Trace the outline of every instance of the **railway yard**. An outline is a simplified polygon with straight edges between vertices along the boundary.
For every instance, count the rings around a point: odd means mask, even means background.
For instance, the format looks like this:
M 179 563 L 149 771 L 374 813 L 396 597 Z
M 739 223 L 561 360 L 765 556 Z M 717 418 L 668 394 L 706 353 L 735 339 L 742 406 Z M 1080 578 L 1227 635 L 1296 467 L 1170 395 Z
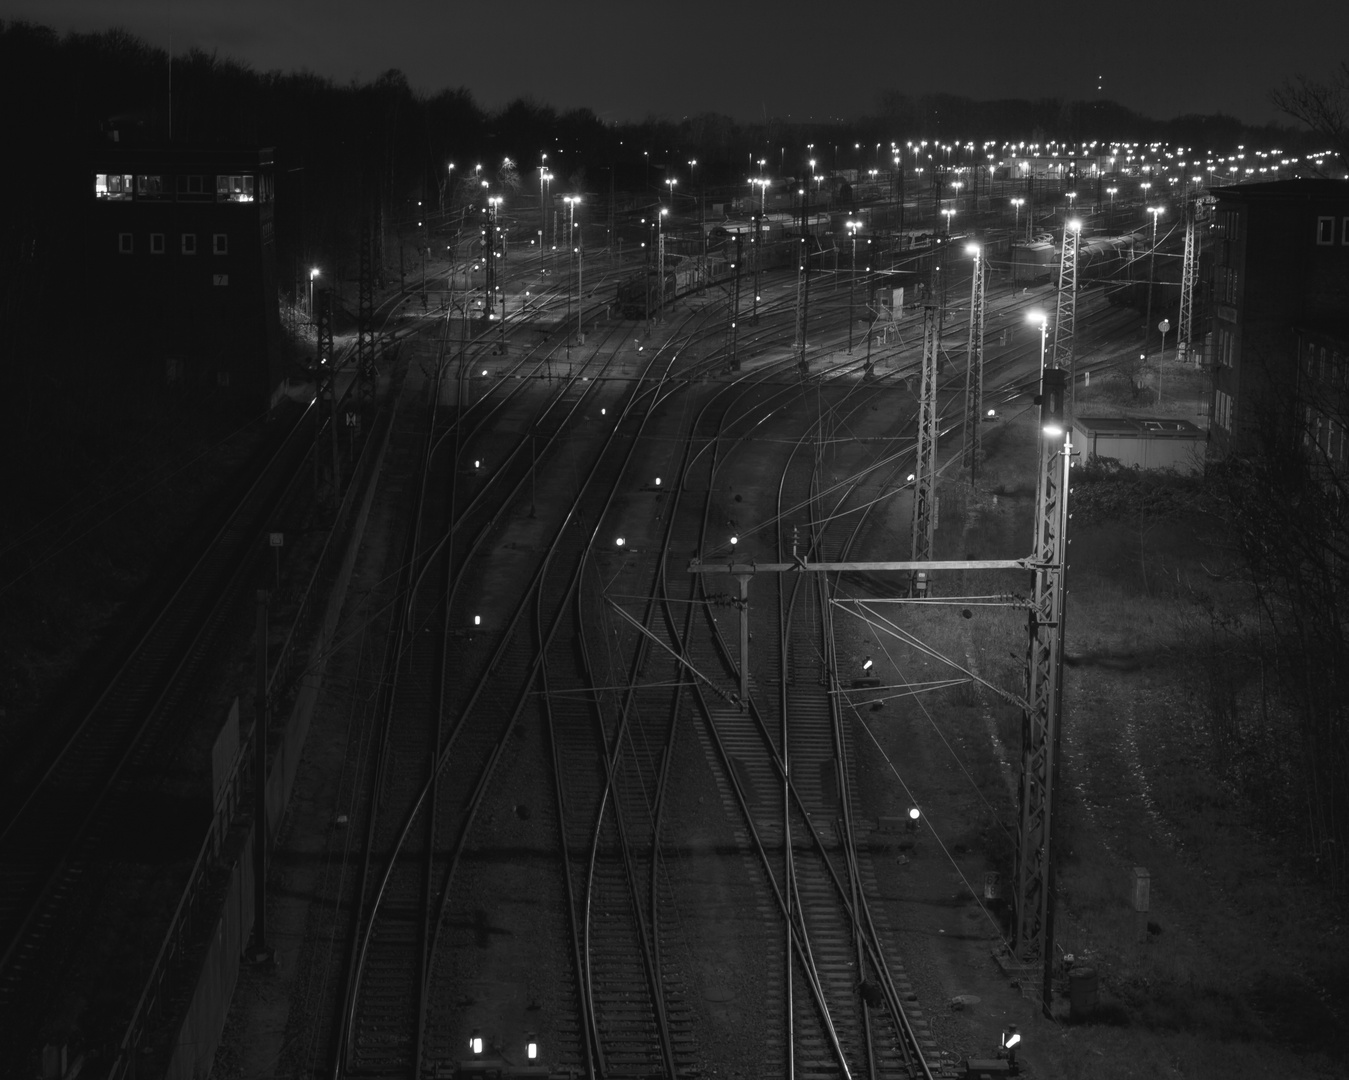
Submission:
M 1028 571 L 967 569 L 936 575 L 915 599 L 907 576 L 877 571 L 717 573 L 712 566 L 908 559 L 912 545 L 915 435 L 925 331 L 922 305 L 876 308 L 876 284 L 842 258 L 813 272 L 803 313 L 792 268 L 721 263 L 714 279 L 680 278 L 654 296 L 641 262 L 606 248 L 579 266 L 522 246 L 500 265 L 504 320 L 470 321 L 454 260 L 435 270 L 446 291 L 388 297 L 378 398 L 335 448 L 341 482 L 315 494 L 312 455 L 332 434 L 306 395 L 280 412 L 266 455 L 162 610 L 129 631 L 93 704 L 20 760 L 4 818 L 0 1052 L 35 1076 L 44 1047 L 63 1047 L 93 1075 L 267 1077 L 953 1077 L 994 1054 L 1008 1023 L 1023 1031 L 1022 1072 L 1033 1076 L 1272 1075 L 1321 1051 L 1297 1017 L 1330 1023 L 1305 938 L 1289 930 L 1285 955 L 1243 963 L 1238 941 L 1275 930 L 1249 898 L 1285 887 L 1274 844 L 1211 825 L 1234 805 L 1219 783 L 1163 784 L 1203 737 L 1189 720 L 1184 661 L 1138 658 L 1137 639 L 1171 640 L 1175 596 L 1139 595 L 1123 564 L 1141 558 L 1113 526 L 1086 524 L 1076 547 L 1064 737 L 1067 831 L 1058 950 L 1094 971 L 1089 1005 L 1071 958 L 1057 970 L 1052 1016 L 1041 1015 L 1038 979 L 1006 956 L 1017 809 Z M 964 465 L 969 262 L 952 256 L 938 336 L 935 559 L 1022 559 L 1033 549 L 1041 333 L 1026 317 L 1054 305 L 1054 289 L 995 273 L 987 289 L 981 458 L 974 478 Z M 1138 314 L 1090 287 L 1076 301 L 1078 371 L 1110 383 L 1137 349 Z M 255 722 L 267 706 L 270 857 L 264 941 L 251 941 Z M 244 953 L 220 1047 L 188 1039 L 210 971 Z M 1149 539 L 1154 578 L 1189 572 L 1182 548 L 1206 527 L 1187 518 L 1179 540 Z M 1171 414 L 1195 420 L 1203 376 L 1175 364 Z M 1158 890 L 1149 920 L 1126 909 L 1129 873 L 1146 861 Z M 1156 1010 L 1186 1002 L 1204 1037 L 1179 1037 Z M 933 281 L 933 249 L 905 256 L 913 281 Z M 1241 1051 L 1232 1032 L 1258 1027 L 1271 1041 Z M 1181 813 L 1200 789 L 1202 827 Z

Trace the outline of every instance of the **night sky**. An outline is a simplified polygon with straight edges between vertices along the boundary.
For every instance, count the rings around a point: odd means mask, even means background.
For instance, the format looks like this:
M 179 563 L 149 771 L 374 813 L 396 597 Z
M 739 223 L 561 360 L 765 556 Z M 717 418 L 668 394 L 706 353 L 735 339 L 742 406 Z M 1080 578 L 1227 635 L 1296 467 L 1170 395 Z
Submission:
M 616 121 L 717 112 L 742 120 L 774 116 L 821 120 L 871 114 L 886 89 L 913 96 L 941 91 L 979 99 L 1058 97 L 1087 100 L 1099 95 L 1160 120 L 1187 113 L 1226 113 L 1252 124 L 1282 120 L 1266 97 L 1287 75 L 1330 76 L 1349 52 L 1349 1 L 1290 0 L 1258 6 L 1252 0 L 1064 3 L 969 0 L 965 3 L 683 0 L 663 4 L 634 0 L 513 0 L 509 3 L 456 0 L 0 0 L 0 15 L 83 32 L 121 26 L 154 45 L 179 52 L 193 46 L 244 62 L 259 71 L 307 69 L 340 82 L 370 80 L 388 68 L 400 68 L 419 92 L 466 86 L 483 109 L 496 110 L 519 96 L 563 110 L 581 106 Z

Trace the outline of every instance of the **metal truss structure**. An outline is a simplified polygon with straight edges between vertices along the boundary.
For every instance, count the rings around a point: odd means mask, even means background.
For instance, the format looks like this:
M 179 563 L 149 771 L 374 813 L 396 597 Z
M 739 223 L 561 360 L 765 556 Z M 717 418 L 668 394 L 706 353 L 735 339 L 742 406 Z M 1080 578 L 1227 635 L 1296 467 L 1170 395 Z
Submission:
M 971 484 L 973 484 L 981 451 L 981 423 L 983 415 L 983 382 L 985 303 L 985 260 L 981 249 L 974 253 L 971 292 L 969 340 L 967 355 L 966 390 L 966 415 L 963 463 L 971 469 Z
M 1181 276 L 1181 286 L 1178 328 L 1178 357 L 1182 363 L 1186 360 L 1192 333 L 1193 294 L 1197 269 L 1196 234 L 1196 219 L 1198 215 L 1198 207 L 1195 201 L 1186 201 L 1185 209 L 1184 251 Z
M 928 304 L 924 311 L 924 342 L 920 388 L 914 477 L 912 561 L 931 560 L 935 522 L 935 499 L 937 432 L 937 372 L 941 314 L 939 306 Z
M 360 223 L 359 278 L 357 343 L 356 358 L 362 414 L 368 419 L 372 413 L 376 392 L 377 375 L 375 366 L 376 348 L 374 337 L 374 307 L 373 302 L 374 288 L 373 245 L 369 215 L 363 215 Z
M 318 409 L 315 425 L 315 444 L 314 461 L 316 490 L 319 486 L 319 440 L 326 424 L 329 431 L 332 451 L 330 497 L 335 506 L 341 478 L 335 407 L 335 386 L 336 360 L 333 331 L 333 296 L 331 290 L 321 289 L 315 295 L 315 307 L 317 346 L 315 370 L 316 398 Z
M 1049 1010 L 1053 952 L 1053 827 L 1061 734 L 1067 514 L 1072 449 L 1071 437 L 1041 438 L 1032 600 L 1029 619 L 1026 707 L 1023 711 L 1019 828 L 1017 838 L 1014 951 L 1023 963 L 1043 965 L 1043 1006 Z
M 1077 290 L 1078 244 L 1081 224 L 1070 220 L 1064 224 L 1056 312 L 1052 350 L 1050 365 L 1067 370 L 1069 379 L 1070 413 L 1075 391 L 1075 314 Z

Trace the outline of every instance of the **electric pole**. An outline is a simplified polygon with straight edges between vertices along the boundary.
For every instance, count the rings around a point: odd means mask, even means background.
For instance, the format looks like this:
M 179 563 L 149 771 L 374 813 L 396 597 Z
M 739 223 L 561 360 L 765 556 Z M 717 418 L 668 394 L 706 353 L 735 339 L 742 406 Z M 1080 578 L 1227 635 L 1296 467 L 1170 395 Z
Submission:
M 316 295 L 317 349 L 316 380 L 316 398 L 319 405 L 315 430 L 315 482 L 317 490 L 319 475 L 319 451 L 318 442 L 325 418 L 331 431 L 332 464 L 330 499 L 334 508 L 337 503 L 337 493 L 340 482 L 339 448 L 335 410 L 335 360 L 332 318 L 332 291 L 324 288 Z
M 1192 315 L 1195 278 L 1197 273 L 1196 224 L 1199 208 L 1197 196 L 1194 201 L 1185 203 L 1185 214 L 1184 253 L 1182 266 L 1178 336 L 1178 358 L 1183 364 L 1186 359 L 1192 332 Z
M 983 412 L 983 381 L 985 302 L 985 270 L 982 249 L 977 245 L 971 244 L 973 267 L 971 291 L 969 340 L 967 356 L 965 447 L 965 459 L 969 466 L 971 486 L 975 483 L 978 460 L 981 452 L 981 428 Z
M 363 214 L 360 225 L 358 305 L 357 367 L 362 418 L 367 422 L 371 421 L 376 393 L 375 345 L 373 329 L 373 302 L 374 278 L 372 251 L 371 223 L 368 214 Z
M 941 312 L 937 305 L 929 303 L 924 307 L 924 342 L 920 388 L 914 479 L 913 509 L 912 562 L 931 560 L 935 527 L 936 425 L 937 373 Z M 919 577 L 915 574 L 911 592 L 917 594 Z
M 1064 415 L 1066 371 L 1048 366 L 1041 375 L 1041 424 L 1036 508 L 1037 513 L 1031 607 L 1028 616 L 1028 669 L 1026 707 L 1023 711 L 1020 810 L 1017 843 L 1014 951 L 1021 962 L 1042 965 L 1042 1005 L 1046 1015 L 1051 1015 L 1051 981 L 1054 958 L 1054 866 L 1052 842 L 1062 714 L 1062 649 L 1064 626 L 1069 477 L 1072 449 Z
M 740 299 L 742 244 L 741 236 L 738 232 L 735 238 L 736 249 L 735 264 L 735 282 L 730 314 L 731 365 L 731 369 L 735 371 L 740 370 L 737 348 L 738 340 L 738 332 L 737 328 Z
M 1069 381 L 1069 416 L 1075 415 L 1075 312 L 1077 284 L 1078 245 L 1081 223 L 1076 218 L 1064 222 L 1060 271 L 1051 366 L 1065 370 Z

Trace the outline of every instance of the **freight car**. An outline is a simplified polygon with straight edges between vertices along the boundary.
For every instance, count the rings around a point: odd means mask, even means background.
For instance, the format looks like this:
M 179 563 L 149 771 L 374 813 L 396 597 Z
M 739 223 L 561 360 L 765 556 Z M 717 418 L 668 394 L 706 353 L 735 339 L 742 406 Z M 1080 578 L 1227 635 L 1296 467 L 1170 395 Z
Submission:
M 722 252 L 710 249 L 706 264 L 695 258 L 667 255 L 664 276 L 663 300 L 668 304 L 709 285 L 714 285 L 732 278 L 735 272 L 733 255 L 727 259 Z M 618 284 L 617 305 L 620 316 L 625 319 L 642 319 L 659 312 L 662 296 L 661 280 L 655 267 L 649 267 Z

